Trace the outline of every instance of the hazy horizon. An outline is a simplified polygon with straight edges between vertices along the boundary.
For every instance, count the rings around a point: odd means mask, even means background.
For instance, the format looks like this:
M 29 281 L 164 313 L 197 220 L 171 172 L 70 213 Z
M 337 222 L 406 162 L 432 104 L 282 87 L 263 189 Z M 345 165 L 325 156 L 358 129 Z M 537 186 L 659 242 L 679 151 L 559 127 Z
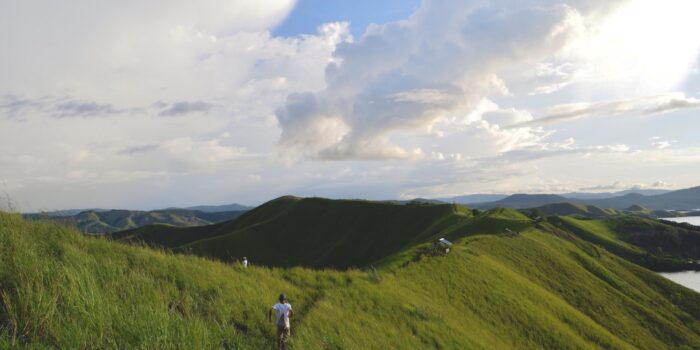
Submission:
M 453 197 L 466 194 L 519 193 L 613 192 L 629 189 L 680 189 L 696 186 L 700 167 L 700 23 L 697 19 L 699 1 L 516 1 L 444 0 L 326 2 L 319 0 L 261 0 L 252 5 L 244 1 L 160 1 L 141 3 L 74 1 L 64 4 L 43 0 L 0 3 L 0 76 L 0 187 L 21 211 L 97 208 L 147 209 L 237 203 L 251 206 L 286 194 L 335 198 L 398 199 Z

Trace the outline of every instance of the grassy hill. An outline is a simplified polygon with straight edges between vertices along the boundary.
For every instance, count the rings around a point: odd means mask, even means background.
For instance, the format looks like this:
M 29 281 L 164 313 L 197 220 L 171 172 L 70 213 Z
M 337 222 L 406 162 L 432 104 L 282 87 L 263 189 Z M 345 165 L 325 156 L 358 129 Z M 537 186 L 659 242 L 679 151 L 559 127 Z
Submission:
M 543 349 L 690 349 L 700 347 L 700 295 L 622 259 L 581 238 L 527 225 L 527 218 L 516 211 L 502 210 L 478 215 L 456 223 L 454 250 L 447 256 L 418 255 L 398 268 L 393 263 L 369 272 L 351 269 L 347 271 L 254 267 L 246 269 L 191 256 L 185 256 L 83 236 L 69 228 L 45 222 L 29 222 L 16 215 L 0 214 L 0 348 L 117 348 L 256 349 L 271 348 L 274 329 L 263 316 L 281 290 L 288 294 L 298 316 L 292 320 L 292 349 Z M 488 228 L 489 223 L 521 229 L 517 235 L 499 233 L 462 235 L 462 230 L 471 227 Z M 452 217 L 443 210 L 432 209 L 439 216 Z
M 696 227 L 634 216 L 616 216 L 597 220 L 564 216 L 549 218 L 549 223 L 558 228 L 566 230 L 585 240 L 596 244 L 619 256 L 646 267 L 658 271 L 670 271 L 696 269 L 700 267 L 696 261 L 700 261 L 700 230 Z
M 229 261 L 234 261 L 246 256 L 254 263 L 270 266 L 300 266 L 343 269 L 388 264 L 403 264 L 416 256 L 418 250 L 428 249 L 431 243 L 441 236 L 451 240 L 477 234 L 492 234 L 517 233 L 537 226 L 553 232 L 562 231 L 602 246 L 621 257 L 655 270 L 666 271 L 698 268 L 697 264 L 688 260 L 700 260 L 700 229 L 645 218 L 652 212 L 602 209 L 590 205 L 570 203 L 553 204 L 534 209 L 522 210 L 497 208 L 486 211 L 475 211 L 453 204 L 417 203 L 402 205 L 392 203 L 351 200 L 333 200 L 318 198 L 300 198 L 288 196 L 268 202 L 232 221 L 202 227 L 176 228 L 161 225 L 149 226 L 110 235 L 115 239 L 128 242 L 143 242 L 147 245 Z
M 544 205 L 533 209 L 523 209 L 523 211 L 531 216 L 571 216 L 573 215 L 587 217 L 605 217 L 613 215 L 620 215 L 623 213 L 614 209 L 603 209 L 595 206 L 578 203 L 565 202 L 563 203 L 556 203 Z
M 419 243 L 427 242 L 454 224 L 472 216 L 471 211 L 463 207 L 450 204 L 411 203 L 403 205 L 384 202 L 333 200 L 318 198 L 301 198 L 287 196 L 269 202 L 245 214 L 236 220 L 202 228 L 171 229 L 166 227 L 146 227 L 112 235 L 118 239 L 133 241 L 143 241 L 151 245 L 160 245 L 181 252 L 188 252 L 225 260 L 237 260 L 246 255 L 254 263 L 272 266 L 297 266 L 346 268 L 364 266 Z
M 570 202 L 556 203 L 548 204 L 534 208 L 520 210 L 524 213 L 532 217 L 539 216 L 543 217 L 550 216 L 575 216 L 591 218 L 603 218 L 613 216 L 635 216 L 647 218 L 660 218 L 677 217 L 683 214 L 673 211 L 655 210 L 651 210 L 638 205 L 634 205 L 624 209 L 617 209 L 603 208 L 588 204 Z
M 150 225 L 158 224 L 182 227 L 199 226 L 230 220 L 242 215 L 245 211 L 211 212 L 183 209 L 162 209 L 164 210 L 144 211 L 120 210 L 88 210 L 72 215 L 53 216 L 42 214 L 25 214 L 26 218 L 34 220 L 49 220 L 73 227 L 84 233 L 99 234 L 114 232 Z

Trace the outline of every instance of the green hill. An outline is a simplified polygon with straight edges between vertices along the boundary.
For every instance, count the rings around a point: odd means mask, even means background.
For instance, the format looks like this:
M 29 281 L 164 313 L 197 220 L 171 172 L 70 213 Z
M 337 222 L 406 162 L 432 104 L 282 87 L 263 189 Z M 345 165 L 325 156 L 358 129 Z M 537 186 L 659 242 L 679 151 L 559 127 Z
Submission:
M 26 218 L 34 220 L 48 220 L 58 222 L 75 228 L 84 233 L 99 234 L 114 232 L 150 225 L 159 224 L 182 227 L 200 226 L 230 220 L 242 215 L 245 211 L 211 212 L 183 209 L 162 209 L 164 210 L 144 211 L 120 210 L 88 210 L 72 215 L 55 216 L 44 214 L 25 214 Z
M 403 205 L 393 203 L 351 200 L 333 200 L 318 198 L 300 198 L 287 196 L 276 199 L 248 212 L 235 220 L 202 227 L 177 228 L 160 225 L 143 227 L 113 234 L 112 238 L 128 242 L 143 242 L 148 245 L 228 261 L 234 261 L 246 256 L 254 263 L 270 266 L 303 266 L 321 268 L 341 268 L 394 265 L 401 266 L 429 247 L 431 242 L 441 237 L 451 240 L 477 234 L 514 234 L 536 226 L 553 232 L 560 230 L 599 245 L 628 260 L 658 271 L 669 271 L 698 268 L 697 264 L 687 260 L 700 260 L 700 231 L 691 227 L 684 227 L 647 218 L 637 213 L 629 215 L 624 211 L 571 203 L 554 204 L 534 209 L 521 210 L 497 208 L 481 212 L 453 204 L 416 203 Z
M 523 209 L 523 211 L 531 216 L 538 215 L 543 217 L 548 216 L 569 216 L 574 215 L 586 217 L 605 217 L 613 215 L 619 215 L 623 213 L 614 209 L 603 209 L 595 206 L 578 203 L 564 202 L 562 203 L 557 203 L 544 205 L 533 209 Z
M 694 269 L 699 269 L 697 261 L 700 261 L 700 231 L 696 227 L 634 216 L 616 216 L 598 220 L 570 217 L 552 217 L 548 219 L 552 225 L 572 233 L 585 240 L 596 244 L 619 256 L 646 267 L 658 271 L 670 271 Z
M 253 266 L 247 269 L 191 256 L 182 256 L 80 235 L 76 231 L 51 223 L 25 221 L 16 215 L 0 214 L 0 348 L 108 348 L 259 349 L 271 348 L 274 328 L 263 317 L 279 292 L 286 292 L 298 315 L 292 321 L 292 349 L 544 349 L 690 349 L 700 347 L 700 295 L 620 258 L 575 235 L 546 230 L 548 223 L 533 227 L 523 215 L 509 210 L 471 216 L 458 207 L 453 215 L 443 207 L 429 209 L 447 220 L 462 214 L 466 220 L 457 220 L 454 237 L 462 236 L 461 229 L 487 226 L 488 222 L 519 229 L 517 234 L 472 234 L 454 240 L 453 252 L 445 256 L 419 255 L 400 268 L 363 271 L 313 270 L 299 267 L 284 269 Z M 269 204 L 292 211 L 299 210 L 280 201 Z M 429 226 L 422 232 L 440 231 Z M 308 203 L 288 198 L 291 203 Z
M 683 214 L 674 211 L 656 210 L 652 210 L 636 205 L 623 209 L 601 208 L 593 205 L 580 203 L 568 202 L 562 202 L 543 205 L 535 208 L 521 209 L 522 212 L 531 217 L 542 216 L 540 217 L 553 216 L 574 216 L 590 218 L 603 218 L 613 216 L 636 216 L 646 218 L 660 218 L 677 217 Z
M 202 228 L 172 229 L 164 227 L 146 227 L 112 235 L 118 239 L 136 241 L 140 240 L 152 245 L 160 245 L 181 252 L 188 252 L 225 260 L 234 260 L 247 256 L 254 263 L 272 266 L 297 266 L 346 268 L 364 266 L 417 244 L 429 241 L 454 224 L 471 217 L 471 211 L 458 205 L 444 204 L 411 203 L 403 205 L 381 202 L 311 198 L 281 197 L 248 212 L 236 220 Z

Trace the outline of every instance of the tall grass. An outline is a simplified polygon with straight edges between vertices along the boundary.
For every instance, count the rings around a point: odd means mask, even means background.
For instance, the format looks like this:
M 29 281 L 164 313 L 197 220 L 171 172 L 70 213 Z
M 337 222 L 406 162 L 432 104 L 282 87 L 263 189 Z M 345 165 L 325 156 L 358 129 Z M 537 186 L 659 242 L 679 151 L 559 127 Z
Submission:
M 534 228 L 525 228 L 520 235 L 473 235 L 456 240 L 453 252 L 445 256 L 421 256 L 400 268 L 368 270 L 314 270 L 300 267 L 288 268 L 242 267 L 84 236 L 55 224 L 26 222 L 17 215 L 0 214 L 0 348 L 50 348 L 73 349 L 114 348 L 169 349 L 272 349 L 275 328 L 264 317 L 279 292 L 286 292 L 295 310 L 290 347 L 294 349 L 543 349 L 659 349 L 666 348 L 691 349 L 700 346 L 700 295 L 580 240 L 574 242 Z

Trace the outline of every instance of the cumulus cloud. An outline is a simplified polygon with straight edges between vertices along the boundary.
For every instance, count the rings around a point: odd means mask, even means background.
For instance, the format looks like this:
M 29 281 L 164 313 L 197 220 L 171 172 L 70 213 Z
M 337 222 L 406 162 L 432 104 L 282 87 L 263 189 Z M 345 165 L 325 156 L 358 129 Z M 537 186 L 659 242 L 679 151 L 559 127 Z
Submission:
M 588 14 L 606 9 L 602 2 L 571 2 L 564 4 L 553 1 L 538 1 L 533 4 L 477 1 L 467 2 L 426 0 L 410 19 L 384 25 L 371 26 L 359 41 L 342 43 L 336 48 L 333 61 L 326 69 L 326 88 L 318 92 L 290 96 L 287 105 L 277 111 L 277 115 L 282 131 L 279 144 L 283 150 L 298 150 L 315 159 L 398 159 L 421 153 L 393 143 L 388 135 L 398 132 L 430 132 L 435 123 L 446 116 L 469 114 L 483 98 L 491 94 L 508 94 L 508 89 L 498 74 L 507 69 L 516 69 L 538 63 L 557 52 L 579 33 Z M 328 137 L 319 137 L 319 127 L 328 133 Z

